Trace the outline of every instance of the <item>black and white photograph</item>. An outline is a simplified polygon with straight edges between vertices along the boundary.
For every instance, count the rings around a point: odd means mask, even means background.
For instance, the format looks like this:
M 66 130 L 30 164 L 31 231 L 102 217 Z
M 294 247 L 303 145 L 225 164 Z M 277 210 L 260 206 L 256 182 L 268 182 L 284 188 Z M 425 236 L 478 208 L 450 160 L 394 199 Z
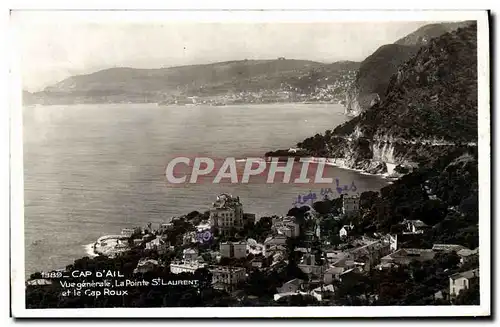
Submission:
M 491 244 L 489 20 L 488 11 L 252 11 L 13 11 L 9 17 L 13 35 L 11 73 L 11 263 L 12 312 L 15 317 L 312 317 L 487 316 L 491 314 Z

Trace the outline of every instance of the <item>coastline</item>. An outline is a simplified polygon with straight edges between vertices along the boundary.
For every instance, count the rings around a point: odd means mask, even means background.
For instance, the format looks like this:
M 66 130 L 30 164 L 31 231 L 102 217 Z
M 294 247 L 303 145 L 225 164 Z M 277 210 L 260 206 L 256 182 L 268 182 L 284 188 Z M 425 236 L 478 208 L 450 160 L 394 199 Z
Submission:
M 187 104 L 180 105 L 178 104 L 162 104 L 157 102 L 151 101 L 153 102 L 71 102 L 49 103 L 24 103 L 23 107 L 55 106 L 62 105 L 155 105 L 158 107 L 195 107 L 199 106 L 216 107 L 221 107 L 241 105 L 274 105 L 293 104 L 322 105 L 339 105 L 345 107 L 343 104 L 337 102 L 319 101 L 289 101 L 267 102 L 249 102 L 229 103 L 222 105 L 215 105 L 207 103 Z

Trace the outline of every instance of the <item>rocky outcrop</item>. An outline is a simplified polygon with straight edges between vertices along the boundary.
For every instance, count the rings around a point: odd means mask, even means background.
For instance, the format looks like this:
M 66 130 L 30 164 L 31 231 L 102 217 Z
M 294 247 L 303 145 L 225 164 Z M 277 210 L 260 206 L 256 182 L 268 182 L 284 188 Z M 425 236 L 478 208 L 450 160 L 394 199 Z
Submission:
M 355 80 L 348 89 L 345 95 L 345 114 L 351 116 L 357 116 L 371 107 L 384 100 L 386 96 L 386 92 L 389 85 L 391 76 L 397 72 L 398 66 L 410 58 L 423 46 L 429 44 L 432 39 L 440 36 L 446 33 L 471 24 L 473 22 L 458 22 L 456 23 L 446 23 L 425 25 L 414 32 L 398 40 L 394 44 L 384 45 L 379 48 L 370 56 L 365 59 L 361 64 Z
M 297 144 L 303 148 L 309 150 L 311 154 L 343 159 L 343 164 L 346 168 L 361 169 L 371 173 L 408 171 L 419 164 L 426 164 L 445 154 L 459 150 L 474 153 L 477 142 L 477 35 L 475 23 L 431 40 L 414 55 L 396 69 L 396 73 L 390 79 L 385 98 L 375 100 L 370 108 L 349 121 L 322 135 L 318 134 Z
M 346 94 L 346 114 L 353 116 L 357 116 L 369 108 L 378 99 L 383 99 L 391 76 L 397 72 L 397 67 L 415 53 L 417 48 L 413 46 L 408 46 L 391 44 L 382 46 L 370 56 L 363 61 L 357 73 L 356 78 Z

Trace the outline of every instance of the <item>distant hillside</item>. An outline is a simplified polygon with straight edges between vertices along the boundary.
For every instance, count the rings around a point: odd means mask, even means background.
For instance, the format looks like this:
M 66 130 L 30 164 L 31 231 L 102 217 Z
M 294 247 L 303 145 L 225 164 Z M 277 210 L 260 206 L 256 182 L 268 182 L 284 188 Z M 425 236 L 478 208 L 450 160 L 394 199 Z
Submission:
M 412 162 L 421 163 L 458 148 L 476 147 L 477 141 L 477 33 L 475 23 L 431 40 L 412 57 L 399 67 L 396 73 L 391 77 L 385 98 L 353 119 L 322 135 L 317 135 L 298 144 L 299 147 L 307 149 L 318 155 L 345 159 L 347 167 L 381 171 L 386 168 L 380 163 L 390 163 L 394 165 L 405 165 Z
M 281 58 L 276 60 L 248 60 L 224 62 L 202 65 L 194 65 L 155 69 L 114 68 L 103 70 L 90 74 L 73 76 L 47 88 L 42 92 L 36 94 L 37 98 L 63 102 L 158 102 L 180 97 L 212 97 L 245 92 L 261 93 L 267 91 L 291 91 L 298 93 L 308 90 L 314 90 L 322 84 L 319 78 L 323 81 L 327 78 L 337 79 L 358 68 L 359 63 L 349 62 L 341 62 L 330 64 L 301 60 L 293 60 Z
M 22 101 L 23 105 L 30 105 L 36 103 L 36 97 L 31 93 L 25 90 L 23 90 L 22 97 Z
M 392 44 L 382 46 L 362 62 L 354 82 L 349 88 L 346 94 L 346 113 L 355 116 L 381 100 L 384 99 L 390 77 L 396 72 L 399 65 L 408 59 L 417 52 L 420 47 L 427 44 L 434 38 L 461 27 L 470 24 L 470 22 L 460 22 L 456 23 L 446 23 L 425 25 L 414 32 L 404 37 Z

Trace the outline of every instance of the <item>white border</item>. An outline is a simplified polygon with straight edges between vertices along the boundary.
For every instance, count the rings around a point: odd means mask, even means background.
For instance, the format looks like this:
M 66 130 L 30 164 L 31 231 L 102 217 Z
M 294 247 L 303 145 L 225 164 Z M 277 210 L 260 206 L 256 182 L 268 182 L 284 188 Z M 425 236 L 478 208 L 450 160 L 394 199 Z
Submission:
M 15 19 L 28 19 L 42 23 L 55 20 L 67 23 L 99 22 L 114 23 L 146 22 L 150 23 L 163 20 L 192 21 L 260 22 L 265 21 L 281 22 L 292 21 L 310 22 L 315 21 L 380 21 L 385 20 L 428 21 L 478 20 L 478 46 L 479 144 L 480 232 L 480 248 L 481 306 L 473 306 L 369 307 L 263 307 L 203 308 L 122 308 L 100 309 L 25 309 L 24 262 L 24 227 L 22 146 L 22 121 L 20 72 L 15 47 L 11 47 L 10 57 L 11 69 L 10 79 L 11 149 L 11 256 L 12 313 L 16 317 L 257 317 L 342 317 L 429 316 L 468 316 L 487 315 L 491 313 L 490 238 L 490 164 L 489 123 L 490 119 L 489 98 L 489 46 L 488 22 L 486 12 L 472 11 L 287 11 L 213 11 L 209 12 L 203 11 L 74 11 L 64 12 L 35 11 L 23 13 L 22 17 L 14 13 Z M 8 44 L 15 44 L 15 34 L 11 31 Z

